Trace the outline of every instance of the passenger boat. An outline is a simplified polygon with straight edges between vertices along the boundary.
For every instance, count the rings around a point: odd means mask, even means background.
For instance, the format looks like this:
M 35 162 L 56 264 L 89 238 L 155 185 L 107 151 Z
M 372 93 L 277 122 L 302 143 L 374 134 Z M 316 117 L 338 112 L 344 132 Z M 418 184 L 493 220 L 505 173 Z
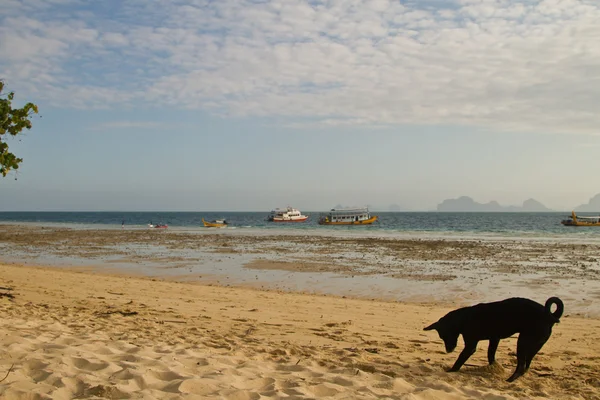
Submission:
M 568 226 L 596 226 L 600 227 L 600 216 L 577 216 L 573 210 L 571 216 L 566 219 L 561 221 L 561 224 Z
M 272 210 L 268 217 L 267 216 L 267 221 L 274 222 L 303 222 L 307 220 L 308 216 L 303 214 L 297 209 L 290 207 L 283 209 L 275 208 L 277 209 Z
M 202 221 L 205 227 L 217 227 L 215 228 L 227 227 L 228 223 L 225 219 L 216 220 L 210 221 L 205 221 L 203 217 L 202 220 Z
M 354 208 L 332 209 L 327 213 L 321 215 L 318 222 L 321 225 L 368 225 L 373 223 L 378 220 L 378 216 L 371 215 L 367 207 L 362 208 Z

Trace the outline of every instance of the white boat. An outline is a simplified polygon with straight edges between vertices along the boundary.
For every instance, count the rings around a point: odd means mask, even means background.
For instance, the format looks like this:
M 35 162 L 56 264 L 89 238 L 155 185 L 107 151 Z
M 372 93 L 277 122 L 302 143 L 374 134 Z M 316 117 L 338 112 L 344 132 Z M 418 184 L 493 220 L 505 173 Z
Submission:
M 297 209 L 290 207 L 283 209 L 275 208 L 277 209 L 273 209 L 267 218 L 268 221 L 273 222 L 303 222 L 307 220 L 308 216 L 303 214 Z
M 168 228 L 168 225 L 166 224 L 153 224 L 151 223 L 147 225 L 149 228 L 164 229 Z

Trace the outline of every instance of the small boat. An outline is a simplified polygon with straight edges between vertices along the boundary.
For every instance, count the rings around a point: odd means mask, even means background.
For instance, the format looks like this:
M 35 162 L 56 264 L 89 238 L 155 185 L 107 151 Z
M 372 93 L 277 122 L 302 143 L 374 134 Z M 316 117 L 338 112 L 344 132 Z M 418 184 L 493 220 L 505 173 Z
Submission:
M 227 227 L 228 223 L 225 219 L 216 220 L 208 221 L 204 220 L 204 218 L 202 218 L 202 221 L 205 227 L 217 227 L 215 228 Z
M 153 224 L 151 223 L 147 225 L 149 228 L 164 229 L 168 228 L 168 225 L 166 224 Z
M 318 222 L 321 225 L 368 225 L 373 223 L 378 220 L 378 216 L 371 215 L 367 207 L 361 208 L 354 208 L 332 209 L 327 213 L 321 215 Z
M 268 217 L 267 216 L 267 221 L 274 222 L 303 222 L 307 220 L 308 216 L 303 214 L 297 209 L 290 207 L 283 209 L 275 208 L 277 209 L 272 210 Z
M 572 213 L 567 219 L 561 221 L 561 224 L 567 226 L 586 226 L 584 227 L 596 226 L 600 227 L 600 216 L 577 216 L 573 210 Z

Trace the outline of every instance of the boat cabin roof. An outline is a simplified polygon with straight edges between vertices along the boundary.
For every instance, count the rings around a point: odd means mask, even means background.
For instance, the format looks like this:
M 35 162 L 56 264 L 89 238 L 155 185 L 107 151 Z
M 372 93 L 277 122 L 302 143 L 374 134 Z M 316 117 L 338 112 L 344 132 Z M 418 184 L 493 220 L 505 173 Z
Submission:
M 360 208 L 351 208 L 335 209 L 331 209 L 329 213 L 337 215 L 346 214 L 360 214 L 367 213 L 369 212 L 367 207 L 364 207 Z

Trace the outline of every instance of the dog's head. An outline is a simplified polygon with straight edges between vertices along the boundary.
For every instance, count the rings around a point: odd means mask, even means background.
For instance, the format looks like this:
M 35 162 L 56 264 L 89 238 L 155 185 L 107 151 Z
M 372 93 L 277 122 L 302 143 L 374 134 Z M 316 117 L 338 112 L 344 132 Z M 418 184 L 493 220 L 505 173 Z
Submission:
M 446 352 L 449 353 L 453 351 L 457 346 L 458 338 L 460 333 L 450 324 L 442 318 L 436 322 L 424 328 L 425 331 L 436 330 L 440 338 L 444 341 Z

